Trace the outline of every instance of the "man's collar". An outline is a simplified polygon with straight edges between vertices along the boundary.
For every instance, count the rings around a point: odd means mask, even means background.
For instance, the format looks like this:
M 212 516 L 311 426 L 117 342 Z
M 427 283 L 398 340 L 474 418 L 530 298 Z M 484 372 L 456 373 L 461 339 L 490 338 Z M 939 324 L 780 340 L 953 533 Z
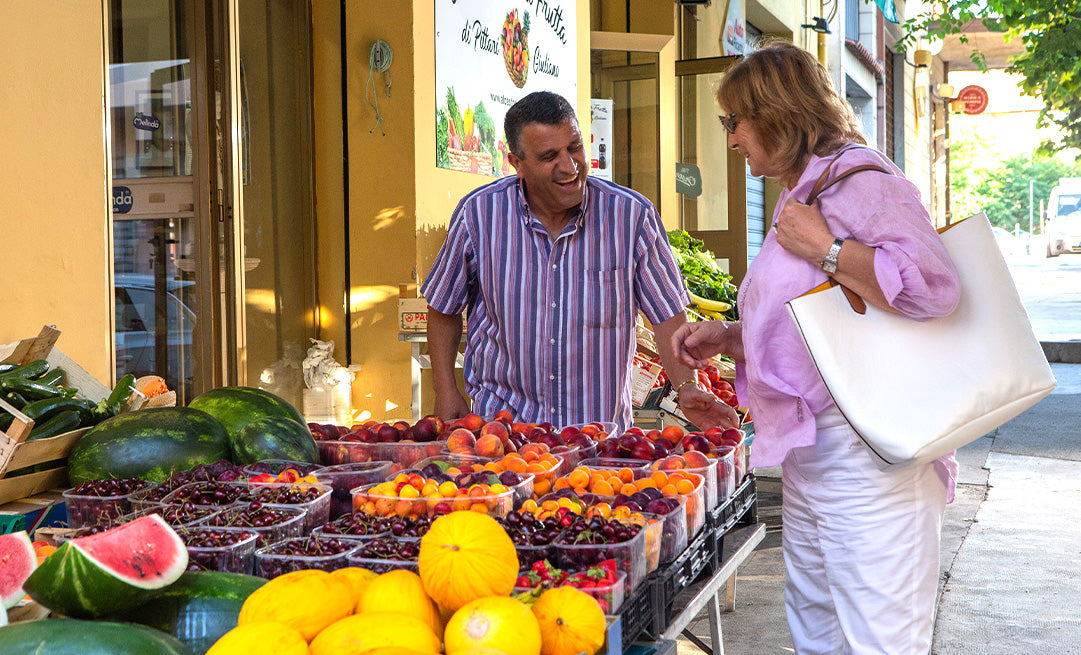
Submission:
M 525 183 L 523 179 L 517 178 L 515 185 L 517 192 L 518 214 L 523 223 L 528 226 L 530 224 L 532 212 L 529 206 L 525 188 Z M 589 199 L 591 191 L 590 184 L 590 179 L 587 175 L 585 182 L 585 186 L 582 203 L 579 206 L 578 212 L 572 223 L 580 227 L 584 222 L 586 216 Z

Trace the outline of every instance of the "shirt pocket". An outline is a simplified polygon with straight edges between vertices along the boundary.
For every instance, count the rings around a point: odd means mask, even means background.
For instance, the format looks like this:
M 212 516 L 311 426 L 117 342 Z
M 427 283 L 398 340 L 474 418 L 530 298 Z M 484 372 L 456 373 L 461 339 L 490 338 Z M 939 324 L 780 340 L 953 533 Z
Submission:
M 627 325 L 634 309 L 633 296 L 633 269 L 628 267 L 616 269 L 595 271 L 586 271 L 583 315 L 586 328 L 619 328 Z

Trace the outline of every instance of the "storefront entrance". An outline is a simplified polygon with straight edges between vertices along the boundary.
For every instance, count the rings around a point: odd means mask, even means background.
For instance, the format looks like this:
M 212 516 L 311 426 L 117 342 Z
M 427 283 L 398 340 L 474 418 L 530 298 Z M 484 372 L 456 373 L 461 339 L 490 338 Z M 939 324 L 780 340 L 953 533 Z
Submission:
M 116 376 L 157 374 L 165 378 L 182 404 L 205 389 L 228 384 L 263 386 L 300 405 L 300 361 L 316 328 L 311 105 L 310 7 L 307 0 L 112 0 L 108 5 L 109 146 L 113 209 L 114 336 Z

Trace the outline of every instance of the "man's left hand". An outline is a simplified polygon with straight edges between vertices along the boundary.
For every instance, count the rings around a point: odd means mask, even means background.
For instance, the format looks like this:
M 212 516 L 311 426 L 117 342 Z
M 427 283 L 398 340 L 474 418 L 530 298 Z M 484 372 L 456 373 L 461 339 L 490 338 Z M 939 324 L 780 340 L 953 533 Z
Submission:
M 731 427 L 738 428 L 740 421 L 735 409 L 720 401 L 716 396 L 693 385 L 688 385 L 681 390 L 678 398 L 679 406 L 689 421 L 703 431 L 713 427 L 727 428 Z

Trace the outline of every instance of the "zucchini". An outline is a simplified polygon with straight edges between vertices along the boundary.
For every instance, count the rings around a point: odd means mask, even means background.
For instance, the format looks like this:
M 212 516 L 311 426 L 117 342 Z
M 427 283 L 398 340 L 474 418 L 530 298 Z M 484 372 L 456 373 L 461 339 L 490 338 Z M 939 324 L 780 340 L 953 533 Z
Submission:
M 51 369 L 41 376 L 33 381 L 50 386 L 60 386 L 66 378 L 66 372 L 62 367 L 57 367 Z
M 3 413 L 5 414 L 0 415 L 0 432 L 5 432 L 10 427 L 14 420 L 14 415 L 7 413 Z
M 31 380 L 20 377 L 8 377 L 0 381 L 0 387 L 7 391 L 14 391 L 28 398 L 39 399 L 64 396 L 70 393 L 69 388 L 60 387 L 42 384 Z
M 21 411 L 24 408 L 29 404 L 28 400 L 20 394 L 15 392 L 4 392 L 2 395 L 3 399 Z
M 135 378 L 134 374 L 126 374 L 119 379 L 108 397 L 105 401 L 111 406 L 124 407 L 134 388 Z
M 37 423 L 43 423 L 60 412 L 67 410 L 79 411 L 82 421 L 89 423 L 91 419 L 93 406 L 88 400 L 62 397 L 53 397 L 35 401 L 22 408 L 23 413 Z
M 37 377 L 46 373 L 49 369 L 48 363 L 44 360 L 35 360 L 28 363 L 5 372 L 0 373 L 0 380 L 5 380 L 13 378 L 20 378 L 29 379 Z
M 76 429 L 80 426 L 80 413 L 76 410 L 64 410 L 44 423 L 33 428 L 27 438 L 26 441 L 53 437 Z
M 13 363 L 0 363 L 0 373 L 8 372 L 18 367 L 20 365 Z

